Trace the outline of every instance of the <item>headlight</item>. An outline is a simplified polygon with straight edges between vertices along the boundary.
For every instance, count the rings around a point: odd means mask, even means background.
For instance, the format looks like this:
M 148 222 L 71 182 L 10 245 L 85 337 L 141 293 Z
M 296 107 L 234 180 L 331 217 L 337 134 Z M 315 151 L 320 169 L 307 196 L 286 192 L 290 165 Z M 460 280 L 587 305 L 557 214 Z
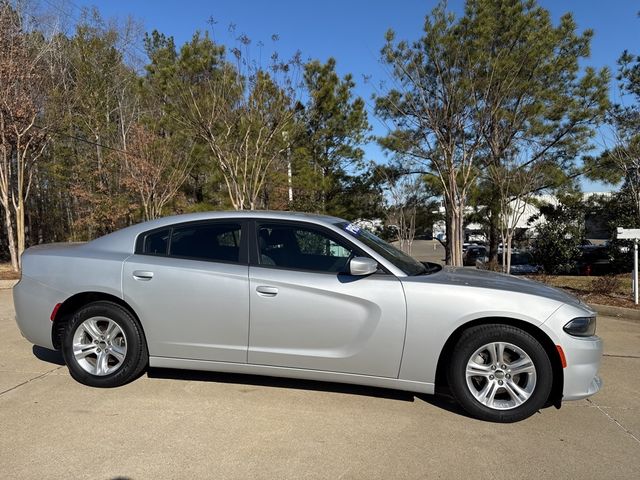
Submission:
M 573 319 L 564 326 L 563 330 L 570 335 L 574 336 L 583 337 L 587 337 L 595 335 L 596 327 L 596 317 L 579 317 Z

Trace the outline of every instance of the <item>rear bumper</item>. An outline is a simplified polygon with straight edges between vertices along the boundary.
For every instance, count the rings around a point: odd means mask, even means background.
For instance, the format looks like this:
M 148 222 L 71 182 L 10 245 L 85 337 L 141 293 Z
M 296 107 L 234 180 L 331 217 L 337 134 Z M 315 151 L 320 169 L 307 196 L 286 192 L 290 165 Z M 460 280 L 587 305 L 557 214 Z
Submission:
M 55 305 L 64 301 L 65 294 L 24 275 L 19 283 L 13 287 L 13 296 L 16 315 L 16 322 L 23 336 L 31 343 L 48 348 L 53 349 L 52 334 L 53 322 L 49 319 Z

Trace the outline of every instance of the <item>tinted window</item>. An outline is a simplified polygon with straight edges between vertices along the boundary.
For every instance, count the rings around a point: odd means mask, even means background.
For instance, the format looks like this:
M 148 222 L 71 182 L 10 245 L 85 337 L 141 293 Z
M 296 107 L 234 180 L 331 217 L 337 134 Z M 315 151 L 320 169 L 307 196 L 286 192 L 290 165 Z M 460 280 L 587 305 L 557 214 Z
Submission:
M 526 265 L 533 264 L 533 257 L 528 253 L 513 253 L 511 256 L 511 264 L 514 265 Z
M 531 254 L 526 252 L 516 252 L 511 254 L 511 265 L 526 265 L 533 264 L 533 258 Z M 503 260 L 503 254 L 499 254 L 497 257 L 498 264 L 502 264 Z
M 335 273 L 346 272 L 348 260 L 352 252 L 351 248 L 335 240 L 329 236 L 317 230 L 300 226 L 288 225 L 264 224 L 259 226 L 258 233 L 260 256 L 260 264 L 264 266 L 270 266 Z
M 178 257 L 212 261 L 239 262 L 241 230 L 240 224 L 202 224 L 188 225 L 173 228 L 171 238 L 169 255 Z
M 142 253 L 146 254 L 157 255 L 166 255 L 167 251 L 169 235 L 170 235 L 170 229 L 166 229 L 152 233 L 146 236 L 144 240 L 143 246 Z

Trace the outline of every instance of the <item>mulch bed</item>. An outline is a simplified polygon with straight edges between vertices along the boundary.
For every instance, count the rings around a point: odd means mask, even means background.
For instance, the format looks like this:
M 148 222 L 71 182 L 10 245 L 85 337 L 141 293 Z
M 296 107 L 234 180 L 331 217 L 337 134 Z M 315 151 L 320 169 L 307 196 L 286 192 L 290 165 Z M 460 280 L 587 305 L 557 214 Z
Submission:
M 595 293 L 589 289 L 590 281 L 598 277 L 572 277 L 538 275 L 527 277 L 532 279 L 566 291 L 571 294 L 580 298 L 586 303 L 628 308 L 640 310 L 640 306 L 634 304 L 631 293 L 621 293 L 617 291 L 605 294 L 601 293 Z M 577 288 L 561 283 L 576 283 L 581 286 L 584 284 L 584 288 Z
M 623 297 L 615 295 L 605 295 L 587 292 L 570 288 L 563 288 L 563 289 L 576 296 L 582 299 L 585 303 L 592 304 L 608 305 L 612 306 L 636 309 L 640 309 L 640 306 L 634 304 L 633 300 L 629 297 Z

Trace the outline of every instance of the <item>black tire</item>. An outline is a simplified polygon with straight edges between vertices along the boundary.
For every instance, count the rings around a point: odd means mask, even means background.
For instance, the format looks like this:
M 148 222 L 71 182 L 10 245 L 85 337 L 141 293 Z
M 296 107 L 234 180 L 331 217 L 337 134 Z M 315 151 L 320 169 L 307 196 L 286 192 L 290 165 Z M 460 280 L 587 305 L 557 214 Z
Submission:
M 146 343 L 142 329 L 135 317 L 125 308 L 115 303 L 108 301 L 98 301 L 81 307 L 67 323 L 64 333 L 62 345 L 62 353 L 71 375 L 76 381 L 89 386 L 107 388 L 121 386 L 137 378 L 145 369 L 148 363 L 148 353 Z M 73 348 L 73 340 L 77 330 L 84 322 L 93 317 L 103 317 L 116 323 L 123 333 L 126 340 L 126 353 L 123 360 L 119 363 L 116 371 L 106 375 L 95 375 L 85 370 L 80 364 L 74 355 Z
M 542 345 L 531 335 L 525 331 L 515 327 L 501 324 L 488 324 L 470 328 L 463 333 L 454 348 L 448 371 L 448 382 L 451 390 L 458 403 L 471 415 L 481 420 L 504 423 L 516 422 L 527 418 L 542 408 L 548 400 L 553 385 L 553 369 L 548 355 Z M 493 408 L 482 403 L 476 398 L 467 382 L 466 371 L 468 363 L 473 355 L 480 349 L 494 342 L 500 342 L 510 344 L 520 349 L 529 356 L 535 368 L 535 382 L 531 381 L 532 390 L 529 397 L 521 404 L 508 409 Z M 513 398 L 504 387 L 496 387 L 498 392 L 495 397 L 503 396 L 506 402 Z M 480 390 L 490 380 L 482 378 L 476 379 L 474 376 L 472 381 L 480 382 L 476 389 Z M 526 383 L 530 381 L 527 376 L 521 380 L 520 376 L 514 375 L 512 380 Z M 501 376 L 505 374 L 498 365 Z M 489 378 L 500 378 L 496 374 Z M 488 364 L 492 362 L 487 359 L 484 363 Z

